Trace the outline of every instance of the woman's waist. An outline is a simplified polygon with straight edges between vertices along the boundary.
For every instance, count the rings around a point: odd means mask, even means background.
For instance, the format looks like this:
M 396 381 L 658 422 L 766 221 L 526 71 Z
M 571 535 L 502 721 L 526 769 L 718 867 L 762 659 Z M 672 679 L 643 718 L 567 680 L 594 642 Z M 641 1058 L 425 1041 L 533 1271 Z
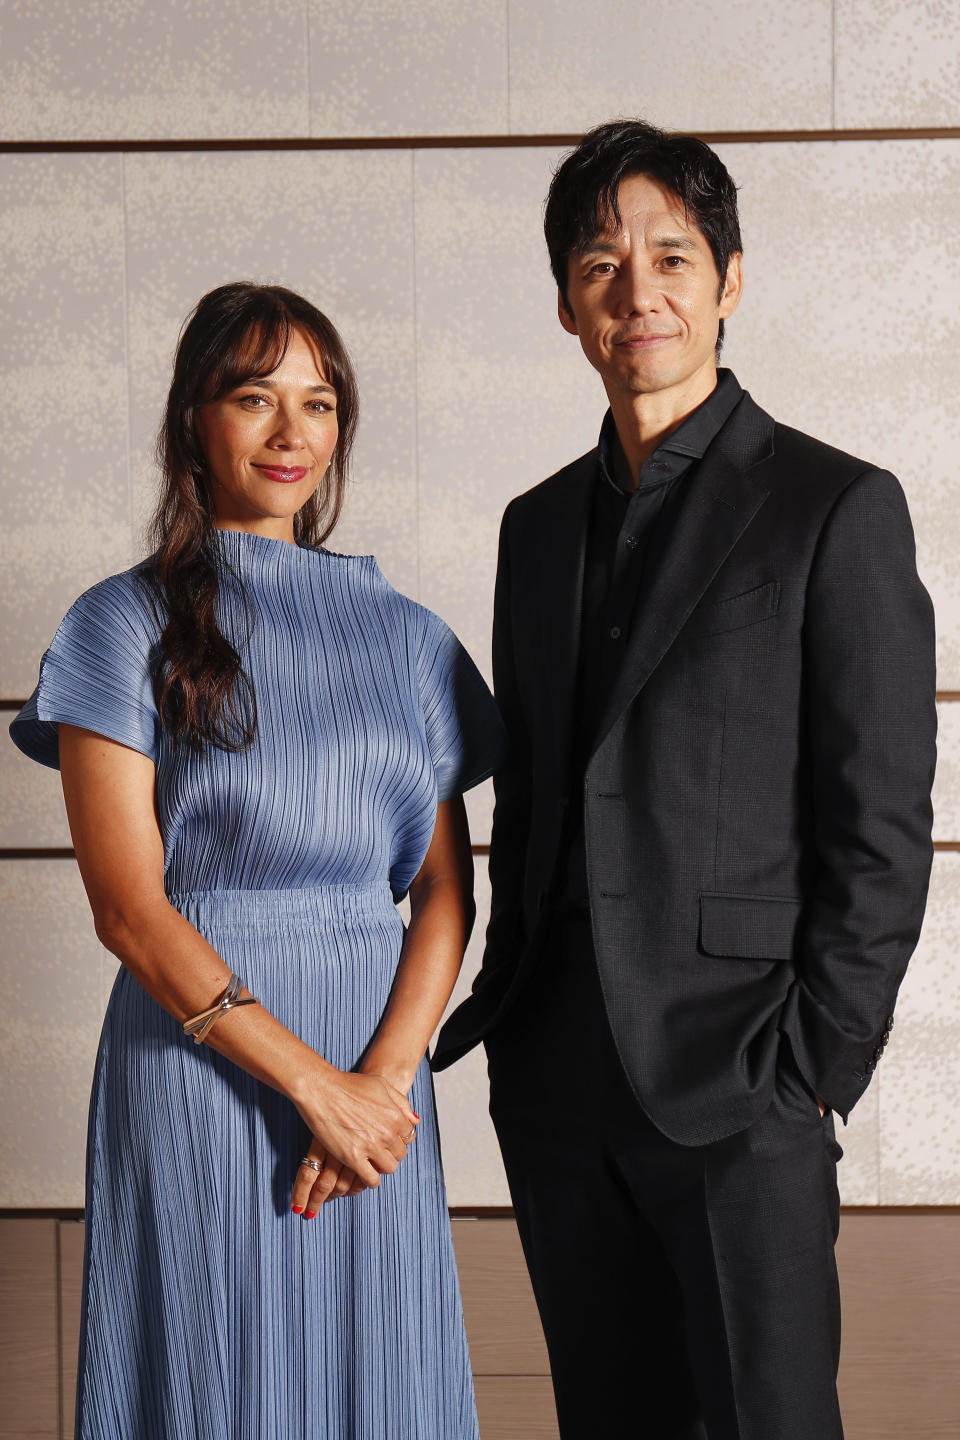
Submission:
M 279 889 L 217 889 L 168 892 L 168 900 L 183 916 L 199 927 L 212 926 L 219 930 L 302 926 L 308 928 L 360 924 L 381 917 L 400 923 L 389 884 L 386 880 L 363 884 L 334 883 L 317 886 Z

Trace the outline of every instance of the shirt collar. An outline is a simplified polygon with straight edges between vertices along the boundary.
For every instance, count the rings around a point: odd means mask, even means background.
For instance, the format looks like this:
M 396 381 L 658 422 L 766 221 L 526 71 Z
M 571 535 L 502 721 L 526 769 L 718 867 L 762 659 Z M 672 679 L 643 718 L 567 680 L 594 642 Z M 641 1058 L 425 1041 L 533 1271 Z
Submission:
M 702 457 L 744 394 L 732 371 L 719 368 L 716 388 L 653 452 L 641 470 L 639 490 L 663 483 L 689 467 L 691 462 Z M 598 456 L 601 475 L 606 482 L 622 494 L 626 493 L 624 484 L 626 460 L 616 432 L 612 412 L 608 409 L 602 424 L 598 445 Z

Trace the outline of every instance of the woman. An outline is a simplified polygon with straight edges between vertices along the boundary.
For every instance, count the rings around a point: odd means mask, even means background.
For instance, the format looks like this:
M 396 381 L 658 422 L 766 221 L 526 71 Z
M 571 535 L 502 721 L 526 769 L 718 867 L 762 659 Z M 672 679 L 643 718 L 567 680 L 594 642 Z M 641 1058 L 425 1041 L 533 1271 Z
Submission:
M 181 337 L 159 447 L 164 480 L 151 559 L 90 589 L 69 611 L 42 663 L 38 688 L 11 727 L 17 745 L 44 764 L 59 765 L 76 853 L 101 941 L 123 962 L 106 1014 L 93 1087 L 87 1165 L 87 1239 L 76 1431 L 83 1440 L 416 1440 L 471 1440 L 478 1432 L 440 1165 L 426 1046 L 453 986 L 472 921 L 472 864 L 461 792 L 490 773 L 500 748 L 500 724 L 484 682 L 444 623 L 388 586 L 371 557 L 343 557 L 321 548 L 339 513 L 358 408 L 350 361 L 332 324 L 302 298 L 282 288 L 232 283 L 202 298 Z M 411 921 L 405 934 L 394 902 L 410 891 Z

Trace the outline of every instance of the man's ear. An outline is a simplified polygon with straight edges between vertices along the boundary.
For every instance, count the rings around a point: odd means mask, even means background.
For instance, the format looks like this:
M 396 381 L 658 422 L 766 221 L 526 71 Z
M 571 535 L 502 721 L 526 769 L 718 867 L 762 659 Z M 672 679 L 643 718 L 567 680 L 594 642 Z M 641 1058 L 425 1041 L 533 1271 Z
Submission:
M 742 255 L 738 252 L 734 252 L 730 257 L 725 278 L 720 297 L 719 308 L 720 319 L 725 319 L 732 315 L 738 306 L 741 297 L 743 285 L 742 274 Z
M 562 326 L 569 334 L 578 335 L 578 327 L 574 316 L 563 296 L 562 292 L 558 288 L 557 301 L 558 317 Z

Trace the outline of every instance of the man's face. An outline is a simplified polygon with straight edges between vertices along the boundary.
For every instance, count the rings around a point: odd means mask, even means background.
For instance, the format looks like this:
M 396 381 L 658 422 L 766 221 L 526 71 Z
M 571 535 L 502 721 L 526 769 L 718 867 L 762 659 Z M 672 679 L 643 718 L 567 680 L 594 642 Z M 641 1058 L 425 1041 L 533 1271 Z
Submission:
M 574 252 L 568 260 L 568 305 L 560 298 L 559 317 L 566 330 L 578 336 L 585 355 L 601 376 L 609 397 L 676 391 L 676 400 L 705 398 L 716 380 L 715 350 L 720 320 L 734 313 L 741 291 L 740 255 L 733 256 L 722 288 L 709 244 L 695 223 L 686 219 L 682 204 L 672 192 L 647 175 L 637 174 L 622 180 L 617 197 L 623 223 L 618 231 L 598 235 L 582 254 Z

